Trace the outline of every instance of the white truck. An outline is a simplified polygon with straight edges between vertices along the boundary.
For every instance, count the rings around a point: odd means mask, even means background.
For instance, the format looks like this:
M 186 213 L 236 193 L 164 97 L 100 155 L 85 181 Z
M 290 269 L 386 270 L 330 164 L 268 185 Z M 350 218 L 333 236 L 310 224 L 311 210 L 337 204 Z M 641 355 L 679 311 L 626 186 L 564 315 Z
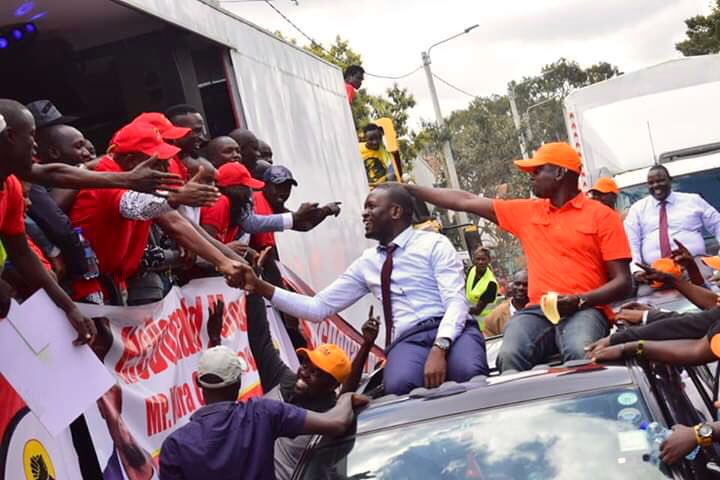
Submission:
M 706 55 L 672 60 L 634 72 L 625 74 L 575 91 L 565 99 L 565 116 L 569 140 L 582 156 L 585 169 L 584 183 L 588 187 L 600 176 L 613 176 L 621 190 L 618 208 L 624 212 L 636 201 L 647 195 L 646 176 L 648 168 L 656 163 L 666 166 L 674 180 L 674 188 L 678 191 L 698 193 L 720 210 L 720 130 L 717 125 L 720 102 L 720 55 Z

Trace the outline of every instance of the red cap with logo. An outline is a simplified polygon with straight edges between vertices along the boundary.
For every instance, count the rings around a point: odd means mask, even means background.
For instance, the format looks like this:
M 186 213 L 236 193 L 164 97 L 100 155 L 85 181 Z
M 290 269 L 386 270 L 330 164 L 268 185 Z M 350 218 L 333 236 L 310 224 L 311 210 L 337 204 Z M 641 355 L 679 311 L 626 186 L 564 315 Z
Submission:
M 146 113 L 142 113 L 131 122 L 148 124 L 156 128 L 159 132 L 163 139 L 170 140 L 175 140 L 183 138 L 191 132 L 191 128 L 182 127 L 178 127 L 172 124 L 166 116 L 157 112 L 150 112 Z
M 265 183 L 259 180 L 253 178 L 248 170 L 243 164 L 236 162 L 229 162 L 219 167 L 216 178 L 216 185 L 220 187 L 245 186 L 257 190 L 262 189 L 265 185 Z
M 112 143 L 109 150 L 113 153 L 142 153 L 149 156 L 156 155 L 159 159 L 164 160 L 170 159 L 179 153 L 180 149 L 164 142 L 160 134 L 157 129 L 150 125 L 145 123 L 130 123 L 122 128 L 113 136 Z

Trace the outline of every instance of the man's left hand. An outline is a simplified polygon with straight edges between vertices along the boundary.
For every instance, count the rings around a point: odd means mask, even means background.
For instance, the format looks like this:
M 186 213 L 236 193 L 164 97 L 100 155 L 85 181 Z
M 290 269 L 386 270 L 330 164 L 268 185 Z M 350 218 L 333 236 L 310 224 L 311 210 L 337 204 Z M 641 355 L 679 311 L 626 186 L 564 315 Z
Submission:
M 660 446 L 660 459 L 667 465 L 671 465 L 676 463 L 693 450 L 698 445 L 694 428 L 682 425 L 676 425 L 672 427 L 673 432 L 665 442 Z
M 561 318 L 564 318 L 572 315 L 578 311 L 579 299 L 578 295 L 559 295 L 557 301 L 557 308 Z
M 78 337 L 72 343 L 77 346 L 91 342 L 97 333 L 96 327 L 93 321 L 80 312 L 78 308 L 74 308 L 65 314 L 73 327 L 78 333 Z
M 445 381 L 447 372 L 447 365 L 446 352 L 435 346 L 433 346 L 430 351 L 425 364 L 424 374 L 425 384 L 425 388 L 435 388 L 442 384 Z

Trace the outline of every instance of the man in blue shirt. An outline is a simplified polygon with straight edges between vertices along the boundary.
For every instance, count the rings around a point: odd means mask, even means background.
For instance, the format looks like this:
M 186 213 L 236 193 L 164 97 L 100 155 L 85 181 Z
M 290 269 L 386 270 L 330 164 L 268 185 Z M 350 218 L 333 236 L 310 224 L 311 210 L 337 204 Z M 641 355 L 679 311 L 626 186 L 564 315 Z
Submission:
M 367 404 L 368 398 L 352 394 L 342 395 L 334 408 L 324 413 L 311 412 L 288 404 L 272 400 L 255 398 L 245 402 L 237 402 L 241 384 L 241 373 L 248 368 L 236 353 L 224 346 L 216 346 L 204 352 L 198 365 L 197 382 L 201 388 L 206 406 L 195 412 L 188 423 L 171 434 L 162 445 L 160 456 L 160 480 L 226 479 L 275 479 L 273 456 L 275 440 L 280 437 L 293 437 L 307 433 L 331 435 L 340 435 L 350 427 L 353 419 L 353 409 Z
M 302 319 L 318 322 L 345 309 L 370 292 L 382 303 L 385 323 L 387 361 L 384 372 L 385 393 L 404 394 L 417 387 L 435 388 L 447 379 L 460 382 L 488 372 L 484 338 L 469 314 L 469 306 L 465 296 L 465 281 L 462 263 L 450 241 L 440 234 L 415 230 L 412 226 L 413 201 L 409 193 L 399 184 L 385 183 L 377 186 L 366 198 L 363 218 L 366 238 L 376 239 L 380 245 L 368 249 L 337 279 L 313 297 L 296 294 L 274 286 L 258 278 L 250 268 L 244 268 L 245 290 L 265 296 L 278 309 Z

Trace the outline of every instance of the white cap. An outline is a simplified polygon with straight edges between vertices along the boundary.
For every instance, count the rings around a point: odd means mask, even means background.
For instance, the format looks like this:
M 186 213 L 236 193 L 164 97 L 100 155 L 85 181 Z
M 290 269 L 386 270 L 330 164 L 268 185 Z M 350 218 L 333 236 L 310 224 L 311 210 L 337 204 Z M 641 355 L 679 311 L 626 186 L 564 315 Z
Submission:
M 3 116 L 1 114 L 0 117 L 0 133 L 5 129 L 7 125 L 5 120 Z
M 202 387 L 210 389 L 216 389 L 231 385 L 240 381 L 242 373 L 248 370 L 247 363 L 228 347 L 224 346 L 216 346 L 205 351 L 202 355 L 198 365 L 197 378 L 198 382 Z M 217 383 L 203 382 L 202 377 L 209 374 L 215 375 L 223 381 Z

